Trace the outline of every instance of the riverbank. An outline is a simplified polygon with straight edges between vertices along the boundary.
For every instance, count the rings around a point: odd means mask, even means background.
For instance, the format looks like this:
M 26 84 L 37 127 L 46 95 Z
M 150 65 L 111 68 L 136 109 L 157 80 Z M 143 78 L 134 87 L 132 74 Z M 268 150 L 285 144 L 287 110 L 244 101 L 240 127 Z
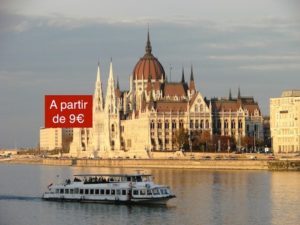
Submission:
M 112 167 L 135 168 L 166 168 L 189 169 L 203 169 L 226 170 L 275 170 L 300 171 L 300 160 L 265 160 L 261 159 L 259 160 L 241 159 L 237 160 L 237 159 L 232 160 L 224 159 L 220 160 L 181 159 L 76 159 L 44 158 L 33 157 L 29 158 L 24 158 L 10 159 L 0 160 L 0 163 L 19 164 L 37 164 L 41 165 L 64 166 L 71 166 L 94 167 Z

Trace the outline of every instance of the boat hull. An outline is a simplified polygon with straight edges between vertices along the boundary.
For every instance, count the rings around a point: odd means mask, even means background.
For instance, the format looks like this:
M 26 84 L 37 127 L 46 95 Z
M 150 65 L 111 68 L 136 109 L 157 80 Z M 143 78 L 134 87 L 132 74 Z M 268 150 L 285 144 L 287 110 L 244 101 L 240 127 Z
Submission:
M 166 197 L 152 198 L 133 198 L 125 200 L 109 199 L 95 199 L 77 198 L 73 198 L 53 197 L 47 197 L 43 196 L 42 199 L 46 201 L 66 202 L 71 202 L 90 203 L 99 203 L 106 204 L 104 203 L 111 204 L 155 204 L 162 205 L 167 204 L 168 200 L 175 198 L 175 195 L 171 195 Z

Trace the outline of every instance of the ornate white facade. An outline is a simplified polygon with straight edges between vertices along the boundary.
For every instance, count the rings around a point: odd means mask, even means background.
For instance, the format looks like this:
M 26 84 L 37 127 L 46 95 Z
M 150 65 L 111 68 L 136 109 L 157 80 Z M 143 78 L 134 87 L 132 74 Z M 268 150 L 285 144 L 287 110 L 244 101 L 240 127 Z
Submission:
M 216 101 L 210 101 L 204 98 L 202 94 L 196 90 L 194 79 L 193 68 L 191 67 L 189 83 L 185 81 L 185 75 L 183 69 L 181 81 L 177 82 L 167 82 L 164 69 L 156 57 L 153 56 L 149 33 L 149 31 L 144 55 L 136 64 L 130 77 L 130 91 L 121 91 L 119 87 L 119 83 L 115 84 L 112 61 L 110 64 L 110 68 L 105 98 L 103 94 L 100 69 L 100 65 L 98 64 L 95 86 L 93 109 L 93 127 L 84 129 L 74 129 L 73 141 L 70 148 L 70 155 L 76 157 L 129 157 L 133 158 L 138 157 L 148 158 L 151 150 L 161 150 L 165 151 L 179 149 L 174 144 L 174 135 L 177 130 L 182 128 L 190 132 L 197 131 L 201 132 L 205 131 L 213 135 L 215 124 L 214 114 L 225 120 L 221 113 L 217 114 L 217 112 L 214 108 Z M 232 114 L 229 119 L 234 119 L 238 122 L 237 116 L 242 109 L 243 125 L 242 129 L 246 129 L 246 121 L 254 112 L 257 117 L 262 118 L 258 107 L 257 103 L 252 102 L 258 109 L 257 113 L 252 106 L 250 113 L 246 108 L 244 104 L 240 104 L 238 111 L 233 112 L 236 108 L 232 109 Z M 226 133 L 228 129 L 224 128 L 221 132 L 224 135 L 232 135 L 232 132 Z M 246 131 L 240 131 L 241 135 L 245 135 Z M 219 132 L 220 128 L 216 128 L 215 132 Z M 262 125 L 262 120 L 258 120 Z

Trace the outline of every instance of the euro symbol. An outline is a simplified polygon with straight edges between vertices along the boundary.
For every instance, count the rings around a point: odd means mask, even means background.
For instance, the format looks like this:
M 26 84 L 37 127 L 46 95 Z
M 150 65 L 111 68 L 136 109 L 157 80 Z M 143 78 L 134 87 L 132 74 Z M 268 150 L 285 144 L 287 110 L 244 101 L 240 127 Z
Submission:
M 84 123 L 84 115 L 83 114 L 79 114 L 77 117 L 78 124 L 79 123 L 81 124 Z

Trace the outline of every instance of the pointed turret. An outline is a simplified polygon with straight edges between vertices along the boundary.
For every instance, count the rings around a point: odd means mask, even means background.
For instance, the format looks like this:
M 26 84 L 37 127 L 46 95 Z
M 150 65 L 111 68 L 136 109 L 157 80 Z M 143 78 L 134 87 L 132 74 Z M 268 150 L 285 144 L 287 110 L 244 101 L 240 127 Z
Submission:
M 191 72 L 190 79 L 190 83 L 189 87 L 190 91 L 191 94 L 195 93 L 195 85 L 193 71 L 193 67 L 191 64 Z
M 191 72 L 190 81 L 194 81 L 193 69 L 193 65 L 191 65 Z
M 119 91 L 120 90 L 119 83 L 119 77 L 117 77 L 117 82 L 116 87 Z
M 182 67 L 182 74 L 181 83 L 185 83 L 184 69 L 184 67 Z
M 98 61 L 98 65 L 96 79 L 95 85 L 94 98 L 93 102 L 94 101 L 93 105 L 94 111 L 100 110 L 98 111 L 103 111 L 103 104 L 104 106 L 103 97 L 102 85 L 101 78 L 100 68 L 100 64 Z
M 105 111 L 108 112 L 113 113 L 117 113 L 115 90 L 115 84 L 114 80 L 113 71 L 112 61 L 111 60 L 110 67 L 108 82 L 107 89 L 105 103 Z
M 240 87 L 238 87 L 238 94 L 237 98 L 240 99 L 241 97 Z
M 145 49 L 146 53 L 146 55 L 151 55 L 152 53 L 152 49 L 150 39 L 149 28 L 148 26 L 147 40 Z
M 233 100 L 232 99 L 231 87 L 229 90 L 229 100 Z

